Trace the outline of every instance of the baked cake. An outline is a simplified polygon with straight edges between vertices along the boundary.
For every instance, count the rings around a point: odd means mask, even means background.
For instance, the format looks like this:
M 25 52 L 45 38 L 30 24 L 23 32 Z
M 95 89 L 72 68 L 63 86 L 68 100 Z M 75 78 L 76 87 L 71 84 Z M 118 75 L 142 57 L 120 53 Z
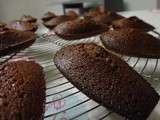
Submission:
M 68 16 L 74 17 L 77 18 L 78 16 L 78 15 L 75 11 L 71 10 L 70 10 L 65 14 Z
M 36 39 L 36 35 L 34 33 L 30 32 L 26 32 L 14 30 L 5 30 L 7 31 L 0 32 L 0 56 L 2 56 L 17 52 L 26 48 L 33 44 Z
M 49 11 L 43 15 L 42 20 L 43 21 L 45 22 L 51 19 L 56 17 L 56 15 L 52 12 Z
M 98 5 L 100 6 L 96 7 L 96 11 L 98 11 L 102 13 L 104 12 L 108 12 L 109 10 L 108 11 L 104 5 Z
M 145 80 L 135 71 L 126 63 L 116 56 L 109 53 L 103 48 L 92 43 L 74 45 L 62 48 L 61 50 L 57 52 L 54 58 L 54 62 L 57 67 L 66 78 L 81 91 L 89 97 L 104 106 L 110 110 L 119 114 L 131 120 L 146 120 L 158 102 L 159 96 L 149 83 Z
M 159 58 L 160 56 L 160 40 L 147 33 L 141 31 L 136 29 L 129 29 L 125 28 L 127 29 L 122 29 L 110 31 L 107 32 L 102 35 L 101 36 L 101 40 L 103 44 L 107 49 L 117 53 L 126 55 L 131 56 L 144 57 Z
M 32 23 L 36 23 L 37 19 L 38 18 L 35 18 L 30 15 L 24 15 L 21 17 L 21 21 Z
M 96 16 L 102 13 L 98 12 L 100 11 L 93 10 L 91 10 L 83 15 L 85 16 L 83 17 L 87 18 L 91 18 Z
M 126 28 L 130 28 L 139 29 L 147 32 L 150 31 L 154 30 L 156 28 L 154 26 L 150 25 L 150 24 L 145 22 L 139 18 L 135 16 L 131 16 L 133 17 L 125 18 L 124 18 L 120 20 L 115 21 L 112 23 L 113 27 L 113 28 L 117 29 Z
M 16 21 L 13 21 L 8 24 L 8 28 L 22 31 L 28 31 L 35 32 L 38 28 L 38 27 L 35 23 L 31 23 L 18 20 L 14 20 Z
M 67 40 L 72 40 L 84 38 L 89 37 L 96 35 L 97 35 L 104 32 L 108 30 L 108 27 L 102 24 L 98 23 L 95 22 L 89 19 L 75 19 L 77 20 L 69 21 L 65 22 L 55 27 L 54 31 L 56 35 L 57 34 L 60 37 Z
M 8 30 L 8 27 L 7 29 L 6 24 L 0 21 L 0 32 L 4 32 L 4 31 Z
M 84 14 L 84 17 L 90 18 L 95 17 L 100 14 L 108 13 L 109 11 L 104 8 L 104 6 L 99 6 L 94 10 L 90 10 Z
M 118 20 L 124 18 L 124 17 L 114 12 L 108 12 L 110 11 L 99 14 L 94 17 L 93 18 L 94 21 L 100 23 L 106 24 L 107 25 L 111 25 L 113 21 Z
M 58 16 L 51 19 L 45 22 L 43 22 L 44 26 L 45 26 L 50 29 L 52 30 L 54 28 L 61 23 L 72 20 L 76 19 L 77 17 L 76 18 L 74 17 L 69 16 L 65 15 L 60 15 L 62 16 Z
M 0 116 L 0 120 L 43 120 L 44 107 L 45 99 L 45 83 L 43 71 L 41 66 L 38 64 L 34 62 L 20 61 L 16 61 L 18 62 L 11 62 L 1 65 L 0 66 Z
M 0 27 L 0 33 L 3 32 L 8 31 L 10 29 L 6 27 Z

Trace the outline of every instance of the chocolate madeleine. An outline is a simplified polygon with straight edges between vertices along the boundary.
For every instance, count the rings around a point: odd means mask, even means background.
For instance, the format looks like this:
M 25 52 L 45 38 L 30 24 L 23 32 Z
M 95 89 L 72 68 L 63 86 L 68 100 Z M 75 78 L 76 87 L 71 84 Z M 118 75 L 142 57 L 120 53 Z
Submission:
M 44 107 L 45 101 L 45 83 L 43 71 L 41 66 L 34 62 L 21 61 L 17 61 L 15 62 L 11 62 L 0 65 L 0 120 L 43 120 Z
M 37 18 L 33 17 L 30 15 L 24 15 L 21 17 L 21 21 L 32 23 L 36 23 L 37 22 Z
M 102 13 L 98 12 L 100 11 L 93 10 L 91 10 L 83 15 L 85 16 L 83 17 L 87 18 L 91 18 L 96 16 Z
M 93 18 L 92 18 L 95 22 L 102 23 L 107 25 L 111 25 L 113 21 L 118 20 L 124 18 L 124 17 L 114 12 L 106 12 L 108 13 L 104 12 L 106 13 L 102 13 L 98 15 Z
M 30 32 L 26 32 L 14 30 L 5 30 L 7 31 L 0 32 L 0 57 L 6 55 L 17 52 L 26 48 L 33 44 L 36 39 L 36 35 L 34 33 Z
M 7 26 L 8 25 L 0 21 L 0 32 L 4 32 L 4 31 L 8 30 Z
M 78 14 L 74 11 L 73 10 L 69 10 L 66 14 L 66 15 L 74 18 L 78 18 Z
M 62 16 L 58 16 L 51 19 L 45 22 L 43 22 L 43 25 L 49 29 L 52 30 L 53 29 L 58 25 L 64 22 L 76 19 L 78 17 L 74 17 L 65 15 L 60 15 Z
M 5 27 L 0 27 L 0 33 L 1 33 L 5 32 L 9 30 L 9 28 Z
M 135 16 L 132 16 L 132 17 L 120 19 L 121 20 L 117 20 L 112 23 L 113 28 L 116 29 L 121 29 L 132 28 L 141 30 L 146 32 L 151 31 L 155 29 L 155 27 L 151 25 L 148 23 L 147 23 L 139 18 Z
M 22 31 L 28 31 L 35 32 L 38 28 L 37 24 L 33 23 L 26 22 L 19 20 L 15 20 L 11 22 L 7 25 L 8 28 Z
M 106 13 L 106 14 L 110 12 L 109 10 L 108 12 L 108 10 L 103 7 L 105 6 L 98 6 L 95 10 L 91 10 L 85 13 L 84 16 L 84 17 L 88 18 L 92 18 L 98 16 L 98 15 Z
M 74 85 L 81 91 L 89 97 L 104 106 L 110 110 L 119 114 L 131 120 L 146 120 L 158 102 L 159 96 L 149 83 L 135 71 L 126 63 L 116 56 L 112 55 L 103 48 L 92 43 L 81 44 L 65 47 L 58 51 L 54 57 L 54 62 L 57 67 L 64 76 Z
M 73 40 L 85 38 L 97 35 L 104 32 L 108 30 L 108 27 L 105 25 L 98 23 L 95 22 L 89 19 L 75 19 L 77 20 L 68 21 L 61 24 L 57 26 L 54 30 L 55 34 L 56 34 L 60 37 L 67 40 Z
M 129 29 L 125 28 L 127 29 L 121 29 L 117 30 L 109 31 L 101 35 L 101 37 L 100 37 L 103 44 L 107 49 L 120 54 L 124 55 L 140 57 L 155 58 L 159 58 L 160 56 L 160 40 L 147 33 L 141 31 L 136 29 Z
M 44 22 L 45 22 L 51 19 L 56 17 L 55 13 L 49 11 L 43 15 L 42 20 Z

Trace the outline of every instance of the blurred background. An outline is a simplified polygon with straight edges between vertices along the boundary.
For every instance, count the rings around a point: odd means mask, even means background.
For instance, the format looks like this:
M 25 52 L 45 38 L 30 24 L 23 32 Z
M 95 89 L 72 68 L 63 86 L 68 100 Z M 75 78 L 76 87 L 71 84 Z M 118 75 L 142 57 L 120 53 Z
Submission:
M 40 18 L 44 13 L 48 11 L 52 11 L 56 13 L 57 14 L 63 14 L 63 8 L 65 4 L 72 4 L 79 3 L 83 5 L 84 9 L 84 11 L 90 9 L 94 9 L 96 6 L 101 5 L 105 5 L 107 9 L 114 11 L 122 11 L 141 10 L 146 10 L 158 9 L 160 6 L 160 0 L 0 0 L 0 20 L 6 21 L 7 22 L 11 20 L 16 19 L 23 15 L 24 14 L 29 14 L 38 18 Z

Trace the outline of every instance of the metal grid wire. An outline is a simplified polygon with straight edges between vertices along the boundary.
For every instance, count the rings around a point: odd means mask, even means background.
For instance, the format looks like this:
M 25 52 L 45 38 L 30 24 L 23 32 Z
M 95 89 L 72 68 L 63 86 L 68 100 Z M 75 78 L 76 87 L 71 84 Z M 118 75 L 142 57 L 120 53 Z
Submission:
M 45 109 L 44 120 L 126 120 L 126 118 L 124 118 L 108 110 L 102 106 L 92 100 L 86 96 L 82 93 L 76 88 L 66 79 L 63 76 L 57 69 L 53 62 L 53 57 L 57 50 L 58 50 L 63 46 L 78 43 L 75 41 L 71 41 L 69 42 L 62 40 L 55 36 L 51 36 L 48 38 L 45 34 L 37 39 L 37 42 L 34 44 L 29 48 L 17 54 L 17 56 L 20 54 L 23 56 L 31 57 L 33 58 L 39 63 L 43 66 L 46 76 L 46 104 Z M 150 82 L 154 88 L 158 91 L 159 91 L 160 85 L 160 59 L 152 59 L 138 58 L 122 56 L 120 57 L 127 62 L 134 69 Z M 94 42 L 99 44 L 99 42 L 98 37 L 92 37 L 94 38 L 90 38 L 83 40 L 78 41 L 80 42 Z M 14 55 L 13 59 L 17 57 Z
M 8 61 L 14 57 L 14 55 L 15 57 L 17 53 L 12 53 L 12 54 L 2 57 L 0 57 L 0 65 Z

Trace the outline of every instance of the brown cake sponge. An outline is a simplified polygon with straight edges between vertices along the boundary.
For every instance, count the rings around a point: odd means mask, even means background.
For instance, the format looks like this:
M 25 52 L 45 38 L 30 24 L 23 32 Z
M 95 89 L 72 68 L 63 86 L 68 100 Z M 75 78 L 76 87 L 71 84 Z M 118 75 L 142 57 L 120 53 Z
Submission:
M 132 17 L 120 19 L 120 20 L 113 21 L 112 25 L 114 29 L 121 29 L 132 28 L 141 30 L 146 32 L 151 31 L 155 29 L 155 27 L 151 25 L 148 23 L 147 23 L 139 18 L 135 16 L 132 16 Z
M 98 15 L 106 13 L 107 14 L 109 12 L 111 12 L 105 8 L 103 7 L 105 6 L 99 6 L 94 10 L 90 10 L 84 14 L 84 17 L 88 18 L 92 18 L 98 16 Z
M 11 21 L 7 26 L 8 28 L 22 31 L 28 31 L 35 32 L 38 28 L 37 24 L 33 23 L 30 23 L 25 21 L 17 20 L 13 20 L 15 21 Z
M 116 56 L 109 53 L 103 48 L 92 43 L 88 43 L 84 44 L 79 44 L 65 47 L 58 51 L 54 57 L 54 62 L 57 67 L 66 78 L 81 91 L 89 97 L 104 106 L 110 110 L 119 114 L 131 120 L 146 120 L 158 102 L 159 96 L 149 83 L 135 71 L 126 63 Z
M 30 15 L 24 15 L 21 17 L 21 21 L 32 23 L 36 23 L 37 22 L 37 18 L 34 17 Z
M 121 18 L 125 18 L 124 17 L 114 12 L 108 12 L 110 11 L 99 14 L 93 18 L 92 18 L 95 22 L 102 23 L 107 25 L 111 25 L 113 21 L 123 19 Z
M 141 31 L 136 29 L 131 29 L 127 28 L 125 29 L 113 30 L 113 31 L 111 30 L 101 35 L 101 37 L 100 37 L 103 44 L 107 49 L 117 53 L 126 55 L 131 56 L 141 57 L 152 58 L 159 58 L 160 56 L 160 40 L 147 33 Z
M 4 30 L 2 31 L 4 32 L 0 31 L 0 57 L 3 56 L 13 53 L 18 52 L 21 50 L 22 50 L 28 47 L 34 43 L 36 39 L 36 34 L 32 33 L 33 32 L 28 32 L 13 30 Z
M 56 17 L 56 14 L 52 12 L 49 11 L 43 15 L 42 20 L 44 22 L 45 22 L 51 19 Z
M 16 61 L 18 62 L 11 62 L 4 64 L 0 66 L 0 120 L 43 120 L 44 107 L 45 99 L 45 83 L 43 71 L 41 66 L 38 64 L 34 62 L 20 61 Z
M 60 37 L 67 40 L 73 40 L 89 37 L 96 35 L 97 35 L 104 32 L 108 30 L 108 27 L 105 25 L 98 23 L 94 22 L 93 20 L 87 19 L 75 19 L 77 20 L 68 21 L 61 24 L 57 26 L 54 30 L 55 34 L 56 34 Z
M 70 10 L 66 12 L 66 15 L 74 18 L 74 17 L 77 18 L 79 16 L 75 11 L 71 10 Z
M 66 15 L 60 15 L 62 16 L 58 16 L 51 19 L 47 21 L 43 22 L 43 25 L 49 29 L 52 30 L 53 29 L 58 25 L 64 22 L 76 19 L 77 17 L 70 16 Z

